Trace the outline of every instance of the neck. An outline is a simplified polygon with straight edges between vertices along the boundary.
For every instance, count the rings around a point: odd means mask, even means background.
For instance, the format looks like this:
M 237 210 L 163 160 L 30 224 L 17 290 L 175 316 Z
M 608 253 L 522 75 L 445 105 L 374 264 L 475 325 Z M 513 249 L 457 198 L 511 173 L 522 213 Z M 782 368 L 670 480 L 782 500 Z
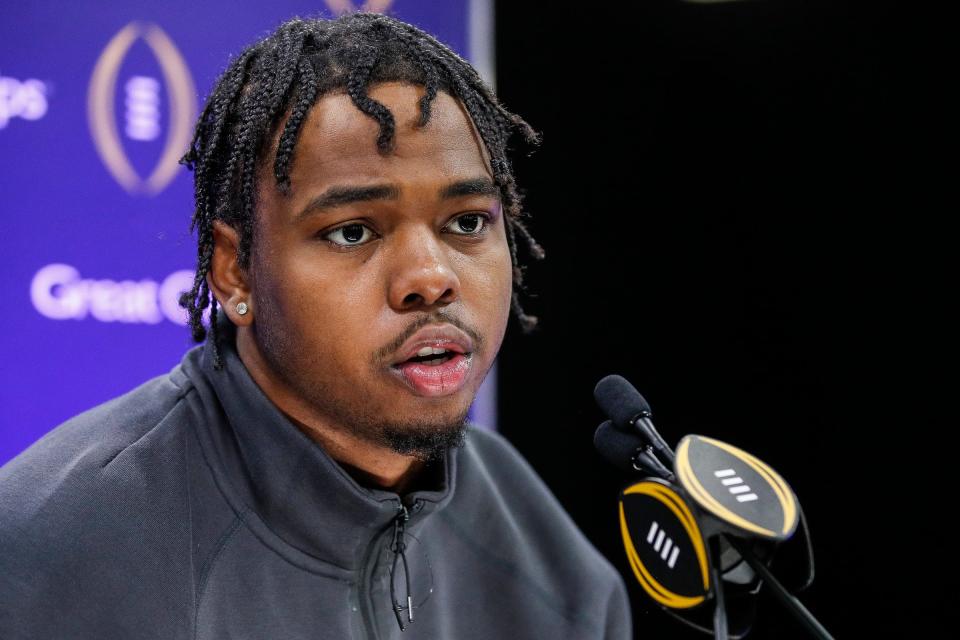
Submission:
M 327 454 L 339 464 L 362 485 L 390 490 L 402 495 L 412 490 L 424 466 L 423 462 L 415 457 L 401 454 L 383 446 L 364 439 L 340 425 L 334 425 L 320 416 L 287 385 L 278 379 L 262 356 L 249 330 L 241 327 L 237 332 L 237 353 L 252 378 L 272 403 L 296 425 L 298 429 L 324 449 Z

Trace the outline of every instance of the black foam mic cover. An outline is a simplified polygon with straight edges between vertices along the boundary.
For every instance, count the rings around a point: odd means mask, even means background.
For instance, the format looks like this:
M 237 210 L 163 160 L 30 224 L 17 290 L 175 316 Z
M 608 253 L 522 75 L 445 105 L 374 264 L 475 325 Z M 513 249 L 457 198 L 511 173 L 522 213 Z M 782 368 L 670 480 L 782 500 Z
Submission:
M 671 449 L 655 429 L 649 418 L 652 414 L 648 403 L 630 382 L 621 376 L 613 374 L 605 377 L 599 381 L 594 390 L 594 396 L 598 405 L 612 420 L 616 427 L 625 431 L 636 431 L 646 438 L 646 443 L 653 446 L 667 466 L 672 466 L 674 455 Z
M 613 374 L 605 377 L 599 381 L 594 390 L 594 397 L 598 405 L 613 421 L 618 428 L 627 428 L 636 416 L 642 414 L 646 416 L 650 416 L 650 408 L 647 402 L 631 383 L 621 376 Z
M 595 433 L 594 440 L 595 447 L 606 460 L 621 470 L 629 473 L 638 472 L 643 472 L 651 476 L 662 478 L 671 481 L 675 479 L 673 472 L 666 467 L 653 455 L 646 440 L 637 433 L 621 431 L 608 419 L 599 426 Z
M 638 434 L 625 432 L 616 428 L 611 421 L 607 419 L 597 429 L 594 436 L 594 446 L 603 458 L 619 469 L 628 473 L 637 471 L 633 466 L 633 459 L 636 453 L 643 448 L 646 444 Z

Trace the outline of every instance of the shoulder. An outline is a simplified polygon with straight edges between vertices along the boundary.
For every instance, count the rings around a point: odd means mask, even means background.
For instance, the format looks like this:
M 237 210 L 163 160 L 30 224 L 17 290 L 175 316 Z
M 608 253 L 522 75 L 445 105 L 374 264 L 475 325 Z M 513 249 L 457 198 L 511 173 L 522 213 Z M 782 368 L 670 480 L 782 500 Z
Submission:
M 17 605 L 5 613 L 14 618 L 10 621 L 0 611 L 0 628 L 8 624 L 33 631 L 24 635 L 41 637 L 40 629 L 58 628 L 64 622 L 45 613 L 51 605 L 76 614 L 94 626 L 111 624 L 134 612 L 121 613 L 121 603 L 134 603 L 133 594 L 156 584 L 156 574 L 163 574 L 171 585 L 179 575 L 187 575 L 177 554 L 190 546 L 186 457 L 187 433 L 193 419 L 186 398 L 193 388 L 178 367 L 170 374 L 153 379 L 126 394 L 83 413 L 56 427 L 0 469 L 0 600 Z M 155 594 L 156 606 L 169 606 L 161 594 Z
M 458 472 L 457 501 L 461 506 L 450 514 L 449 521 L 455 516 L 460 523 L 451 523 L 461 536 L 484 548 L 486 553 L 497 555 L 500 562 L 523 574 L 530 584 L 536 584 L 545 601 L 553 601 L 568 612 L 580 609 L 574 602 L 588 600 L 596 613 L 607 611 L 606 621 L 623 619 L 626 594 L 622 578 L 608 560 L 593 546 L 535 471 L 510 442 L 498 433 L 474 428 L 469 433 Z
M 169 374 L 152 379 L 123 395 L 76 416 L 56 427 L 0 468 L 0 556 L 7 555 L 30 540 L 32 545 L 63 535 L 63 531 L 88 526 L 111 511 L 119 513 L 143 508 L 161 499 L 157 489 L 164 484 L 161 479 L 184 471 L 175 461 L 183 447 L 186 404 L 181 401 L 193 388 L 178 366 Z
M 24 491 L 35 492 L 43 485 L 68 482 L 108 466 L 115 457 L 158 427 L 177 406 L 182 398 L 192 389 L 192 385 L 177 367 L 170 374 L 159 376 L 146 382 L 125 394 L 86 411 L 57 426 L 0 468 L 0 507 L 4 506 L 4 498 L 17 487 Z
M 610 564 L 591 544 L 537 473 L 509 441 L 502 435 L 488 430 L 471 429 L 463 456 L 468 470 L 463 475 L 464 487 L 458 486 L 458 494 L 462 488 L 469 493 L 485 493 L 484 502 L 492 501 L 496 507 L 517 517 L 516 523 L 523 528 L 525 535 L 532 535 L 553 547 L 568 549 L 574 559 L 579 559 L 596 569 L 597 579 L 610 579 L 617 574 Z

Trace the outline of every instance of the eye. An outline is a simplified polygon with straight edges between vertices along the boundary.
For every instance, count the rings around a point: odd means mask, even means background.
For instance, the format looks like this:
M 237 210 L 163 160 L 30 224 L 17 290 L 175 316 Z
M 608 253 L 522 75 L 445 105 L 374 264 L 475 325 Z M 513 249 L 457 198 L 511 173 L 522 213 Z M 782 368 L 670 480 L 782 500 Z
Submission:
M 339 246 L 358 246 L 367 243 L 372 239 L 374 234 L 366 225 L 359 223 L 351 223 L 335 229 L 324 234 L 323 238 Z
M 489 220 L 486 215 L 478 213 L 469 213 L 458 216 L 447 225 L 446 229 L 457 235 L 478 235 L 483 233 Z

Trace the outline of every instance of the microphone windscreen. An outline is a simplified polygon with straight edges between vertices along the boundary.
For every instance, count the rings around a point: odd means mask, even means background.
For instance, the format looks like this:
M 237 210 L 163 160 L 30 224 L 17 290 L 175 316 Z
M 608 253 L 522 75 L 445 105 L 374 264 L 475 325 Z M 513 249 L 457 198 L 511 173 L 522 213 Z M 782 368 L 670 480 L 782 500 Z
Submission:
M 594 397 L 600 409 L 610 417 L 616 426 L 622 429 L 629 429 L 631 420 L 643 412 L 649 415 L 650 411 L 649 405 L 640 393 L 624 378 L 618 375 L 608 375 L 599 381 L 594 390 Z
M 594 439 L 595 448 L 603 458 L 619 469 L 628 473 L 636 471 L 633 466 L 632 460 L 637 450 L 644 446 L 644 442 L 637 434 L 621 431 L 614 426 L 611 421 L 607 420 L 602 423 L 595 432 Z

